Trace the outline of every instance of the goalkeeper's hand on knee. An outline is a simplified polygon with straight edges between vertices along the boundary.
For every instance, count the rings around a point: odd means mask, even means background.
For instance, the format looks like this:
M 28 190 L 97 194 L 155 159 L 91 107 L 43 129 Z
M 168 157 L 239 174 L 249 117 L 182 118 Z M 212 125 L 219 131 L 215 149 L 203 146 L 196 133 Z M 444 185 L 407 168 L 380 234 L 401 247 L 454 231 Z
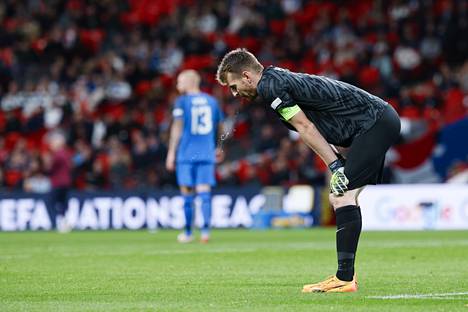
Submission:
M 348 185 L 349 181 L 346 176 L 344 172 L 344 160 L 342 159 L 338 159 L 333 162 L 329 164 L 329 167 L 332 172 L 332 175 L 330 181 L 330 189 L 333 194 L 337 196 L 343 196 L 344 194 L 348 189 L 347 185 Z

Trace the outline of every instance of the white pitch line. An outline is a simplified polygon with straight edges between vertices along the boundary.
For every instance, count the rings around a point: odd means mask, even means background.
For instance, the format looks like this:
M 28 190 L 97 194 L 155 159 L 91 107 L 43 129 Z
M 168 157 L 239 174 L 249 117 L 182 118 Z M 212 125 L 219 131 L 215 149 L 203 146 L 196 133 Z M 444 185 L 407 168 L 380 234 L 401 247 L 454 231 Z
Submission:
M 468 295 L 468 292 L 459 292 L 455 293 L 447 293 L 425 294 L 401 294 L 397 295 L 377 296 L 369 296 L 366 298 L 373 299 L 382 299 L 386 300 L 403 299 L 446 299 L 455 300 L 466 299 L 464 298 L 455 298 L 453 297 L 460 296 L 464 296 Z

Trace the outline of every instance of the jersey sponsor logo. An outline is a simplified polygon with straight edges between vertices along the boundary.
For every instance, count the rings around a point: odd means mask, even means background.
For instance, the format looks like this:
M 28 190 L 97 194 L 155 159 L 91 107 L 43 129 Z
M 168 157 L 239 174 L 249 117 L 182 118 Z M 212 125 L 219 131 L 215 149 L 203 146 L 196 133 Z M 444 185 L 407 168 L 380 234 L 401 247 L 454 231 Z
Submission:
M 283 101 L 279 98 L 276 98 L 271 104 L 271 106 L 275 111 L 276 109 L 282 102 Z

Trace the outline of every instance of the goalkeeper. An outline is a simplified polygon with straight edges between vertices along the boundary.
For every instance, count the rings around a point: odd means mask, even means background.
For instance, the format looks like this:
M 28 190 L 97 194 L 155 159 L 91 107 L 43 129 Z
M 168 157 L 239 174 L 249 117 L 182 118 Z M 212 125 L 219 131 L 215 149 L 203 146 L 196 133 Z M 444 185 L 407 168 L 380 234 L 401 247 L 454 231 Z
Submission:
M 347 83 L 325 77 L 293 72 L 277 67 L 263 67 L 253 54 L 244 49 L 236 49 L 226 54 L 219 65 L 216 78 L 221 85 L 228 86 L 233 95 L 253 100 L 271 107 L 287 127 L 298 132 L 303 140 L 328 166 L 332 174 L 330 182 L 330 202 L 335 210 L 337 227 L 336 240 L 338 267 L 336 274 L 319 283 L 304 286 L 302 292 L 350 292 L 358 290 L 354 269 L 355 256 L 362 225 L 361 212 L 357 199 L 359 194 L 366 185 L 380 183 L 386 151 L 397 141 L 400 131 L 400 123 L 399 116 L 391 106 L 381 99 Z M 334 151 L 333 147 L 349 149 L 345 160 Z

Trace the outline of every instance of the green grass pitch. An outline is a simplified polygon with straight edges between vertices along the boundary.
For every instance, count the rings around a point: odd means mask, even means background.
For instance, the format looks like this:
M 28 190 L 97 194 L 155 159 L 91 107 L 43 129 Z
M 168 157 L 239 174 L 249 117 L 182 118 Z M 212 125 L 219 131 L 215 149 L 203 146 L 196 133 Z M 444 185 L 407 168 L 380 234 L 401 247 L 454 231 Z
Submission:
M 357 268 L 360 291 L 352 294 L 301 294 L 302 285 L 322 279 L 335 272 L 334 229 L 272 231 L 218 230 L 213 232 L 211 243 L 204 245 L 197 242 L 187 245 L 175 243 L 176 231 L 162 230 L 156 233 L 123 231 L 99 232 L 74 232 L 66 235 L 49 232 L 0 233 L 0 311 L 283 311 L 468 311 L 468 231 L 435 232 L 362 232 L 357 261 Z

